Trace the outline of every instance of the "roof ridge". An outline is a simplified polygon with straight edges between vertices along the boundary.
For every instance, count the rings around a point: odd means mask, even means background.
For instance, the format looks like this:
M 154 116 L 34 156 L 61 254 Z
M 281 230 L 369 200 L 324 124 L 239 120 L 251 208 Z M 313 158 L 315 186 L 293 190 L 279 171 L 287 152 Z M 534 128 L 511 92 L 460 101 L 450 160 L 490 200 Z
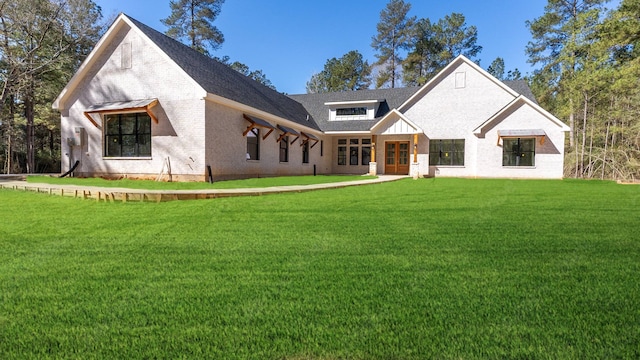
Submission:
M 306 110 L 303 105 L 288 96 L 273 89 L 237 71 L 212 57 L 205 55 L 145 24 L 127 15 L 123 14 L 168 56 L 208 93 L 216 95 L 293 122 L 312 129 L 321 130 Z

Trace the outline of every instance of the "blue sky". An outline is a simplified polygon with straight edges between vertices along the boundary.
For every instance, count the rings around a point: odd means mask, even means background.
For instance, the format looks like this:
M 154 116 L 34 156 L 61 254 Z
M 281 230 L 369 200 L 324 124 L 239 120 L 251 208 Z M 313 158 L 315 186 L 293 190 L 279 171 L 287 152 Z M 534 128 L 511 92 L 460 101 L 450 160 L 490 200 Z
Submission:
M 352 50 L 357 50 L 372 64 L 375 60 L 375 51 L 370 47 L 371 39 L 375 34 L 380 12 L 389 0 L 330 0 L 318 1 L 296 0 L 227 0 L 215 24 L 225 36 L 225 42 L 215 56 L 229 55 L 232 60 L 247 64 L 252 70 L 261 69 L 279 91 L 291 94 L 304 93 L 306 83 L 313 74 L 322 70 L 327 59 L 341 56 Z M 413 5 L 409 15 L 436 21 L 446 15 L 456 12 L 464 14 L 468 25 L 475 25 L 478 29 L 478 44 L 484 48 L 478 57 L 481 61 L 481 66 L 486 69 L 496 57 L 503 57 L 507 71 L 518 68 L 524 76 L 533 70 L 526 60 L 525 48 L 531 37 L 524 21 L 535 19 L 543 14 L 547 0 L 447 0 L 405 0 Z M 159 21 L 170 14 L 169 0 L 93 0 L 101 7 L 105 18 L 110 19 L 122 12 L 164 33 L 167 28 Z

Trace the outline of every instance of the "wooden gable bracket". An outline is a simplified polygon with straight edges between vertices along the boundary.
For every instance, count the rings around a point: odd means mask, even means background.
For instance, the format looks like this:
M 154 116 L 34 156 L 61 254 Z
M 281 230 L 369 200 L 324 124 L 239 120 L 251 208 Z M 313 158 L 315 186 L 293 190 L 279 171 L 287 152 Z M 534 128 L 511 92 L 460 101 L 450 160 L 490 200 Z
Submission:
M 313 145 L 310 146 L 310 148 L 312 148 L 317 145 L 317 144 L 319 141 L 319 139 L 313 135 L 303 132 L 301 132 L 302 137 L 303 135 L 304 140 L 302 141 L 300 146 L 302 146 L 312 140 L 314 141 Z
M 283 132 L 276 141 L 279 142 L 284 139 L 284 137 L 289 135 L 296 136 L 290 143 L 291 144 L 292 144 L 300 137 L 300 133 L 290 128 L 281 125 L 277 125 L 278 129 Z
M 89 119 L 94 126 L 100 128 L 100 125 L 93 119 L 92 115 L 97 113 L 103 115 L 108 114 L 123 113 L 139 111 L 143 110 L 157 125 L 159 121 L 150 109 L 158 104 L 158 99 L 152 99 L 150 100 L 123 102 L 117 103 L 121 105 L 119 106 L 111 104 L 107 105 L 96 105 L 90 110 L 84 112 L 85 117 Z
M 243 114 L 244 119 L 250 122 L 250 124 L 247 128 L 243 133 L 243 137 L 247 135 L 252 129 L 260 127 L 264 128 L 269 129 L 267 133 L 262 137 L 262 140 L 264 140 L 276 129 L 272 125 L 267 122 L 263 120 L 251 117 L 245 114 Z

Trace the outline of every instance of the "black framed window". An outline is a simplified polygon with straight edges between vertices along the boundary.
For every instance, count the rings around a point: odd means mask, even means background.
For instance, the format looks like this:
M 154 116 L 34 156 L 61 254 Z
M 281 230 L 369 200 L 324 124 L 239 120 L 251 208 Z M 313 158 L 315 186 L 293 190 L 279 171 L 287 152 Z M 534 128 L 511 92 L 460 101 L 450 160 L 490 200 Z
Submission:
M 284 136 L 281 140 L 279 144 L 279 161 L 282 162 L 288 162 L 289 158 L 289 136 Z
M 309 143 L 308 141 L 304 143 L 302 147 L 302 163 L 309 163 Z
M 246 156 L 247 160 L 259 160 L 259 141 L 260 135 L 259 137 L 260 132 L 258 128 L 253 128 L 247 135 L 247 154 Z
M 358 158 L 359 160 L 359 148 L 358 143 L 359 145 L 359 139 L 350 139 L 349 160 L 349 165 L 359 165 Z
M 338 144 L 337 161 L 338 165 L 345 165 L 348 163 L 346 162 L 347 156 L 347 149 L 346 145 L 347 141 L 346 139 L 340 139 L 338 140 Z
M 151 157 L 151 119 L 147 113 L 129 113 L 127 114 L 113 114 L 105 116 L 104 147 L 104 153 L 105 157 Z
M 365 107 L 353 107 L 351 108 L 340 108 L 336 109 L 336 115 L 339 116 L 347 116 L 362 115 L 366 115 L 367 113 L 367 108 Z
M 465 140 L 463 139 L 432 139 L 429 143 L 429 166 L 436 166 L 441 165 L 448 166 L 464 166 Z
M 535 166 L 535 138 L 503 138 L 503 166 Z
M 361 164 L 364 165 L 368 165 L 371 161 L 371 139 L 362 139 L 361 156 Z

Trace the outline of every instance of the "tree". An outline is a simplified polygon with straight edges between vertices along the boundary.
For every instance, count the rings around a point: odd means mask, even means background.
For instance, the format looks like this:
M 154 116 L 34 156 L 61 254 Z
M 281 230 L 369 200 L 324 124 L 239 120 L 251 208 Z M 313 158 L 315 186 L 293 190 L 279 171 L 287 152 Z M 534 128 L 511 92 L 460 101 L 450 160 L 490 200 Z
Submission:
M 596 23 L 591 20 L 599 18 L 600 6 L 608 0 L 548 0 L 544 15 L 527 23 L 533 38 L 526 47 L 526 52 L 532 65 L 543 65 L 533 76 L 541 76 L 549 82 L 547 88 L 548 94 L 543 94 L 544 97 L 553 96 L 559 94 L 566 97 L 566 101 L 559 102 L 558 104 L 567 104 L 561 108 L 555 109 L 560 116 L 567 116 L 569 120 L 570 134 L 569 138 L 571 148 L 575 142 L 575 130 L 576 94 L 571 85 L 578 67 L 580 54 L 579 49 L 580 41 L 586 39 L 586 35 L 594 31 Z
M 363 59 L 362 54 L 355 50 L 353 50 L 344 55 L 340 58 L 334 58 L 330 59 L 325 63 L 324 68 L 320 73 L 314 74 L 307 84 L 306 88 L 308 93 L 336 92 L 357 90 L 369 88 L 371 81 L 370 76 L 371 72 L 371 68 L 367 61 Z
M 230 62 L 230 57 L 225 55 L 222 58 L 214 57 L 214 59 L 228 66 L 242 74 L 276 91 L 276 88 L 270 80 L 265 75 L 262 70 L 252 70 L 245 64 L 238 61 Z
M 409 86 L 417 86 L 422 85 L 428 81 L 428 79 L 440 69 L 440 62 L 438 57 L 441 50 L 441 46 L 436 39 L 435 35 L 436 29 L 435 24 L 432 24 L 429 19 L 420 19 L 415 24 L 410 48 L 412 49 L 403 63 L 403 82 Z
M 412 5 L 401 0 L 391 0 L 387 5 L 380 13 L 380 20 L 377 26 L 377 35 L 373 37 L 371 46 L 377 51 L 376 58 L 378 59 L 375 64 L 381 67 L 376 78 L 376 88 L 380 88 L 389 82 L 390 87 L 394 88 L 399 77 L 399 73 L 398 68 L 402 62 L 400 51 L 408 49 L 410 45 L 410 42 L 416 17 L 406 17 Z
M 510 70 L 507 73 L 506 80 L 519 80 L 523 77 L 522 76 L 518 68 L 514 68 L 516 69 Z
M 209 50 L 215 50 L 219 49 L 224 41 L 224 37 L 222 33 L 213 23 L 220 13 L 224 0 L 170 0 L 171 14 L 170 16 L 160 21 L 169 28 L 166 32 L 167 35 L 177 40 L 182 41 L 187 40 L 190 47 L 206 55 L 210 54 Z
M 505 75 L 505 66 L 504 59 L 498 56 L 491 64 L 487 69 L 487 72 L 498 79 L 502 81 L 507 80 L 517 80 L 521 79 L 521 75 L 520 71 L 516 68 L 512 70 L 509 70 Z
M 476 26 L 467 26 L 465 16 L 459 13 L 453 13 L 438 21 L 437 25 L 436 38 L 441 47 L 439 59 L 440 63 L 444 66 L 454 60 L 457 56 L 462 55 L 472 60 L 481 52 L 482 46 L 476 45 L 478 33 Z
M 497 57 L 491 64 L 487 69 L 488 73 L 500 80 L 504 79 L 505 66 L 504 61 L 501 57 Z
M 403 64 L 404 73 L 403 77 L 406 84 L 417 85 L 422 85 L 446 66 L 460 54 L 472 59 L 483 49 L 477 43 L 477 28 L 473 26 L 467 26 L 464 15 L 457 13 L 452 13 L 432 24 L 428 19 L 422 19 L 417 22 L 413 32 L 414 36 L 409 54 Z
M 32 173 L 36 171 L 38 148 L 39 137 L 37 132 L 44 127 L 49 136 L 50 156 L 54 156 L 54 135 L 57 131 L 57 122 L 52 115 L 50 104 L 80 63 L 79 59 L 96 40 L 102 28 L 97 24 L 101 17 L 101 9 L 91 0 L 17 0 L 0 2 L 0 70 L 2 85 L 0 100 L 4 128 L 3 147 L 4 160 L 3 164 L 6 172 L 18 170 Z M 15 162 L 14 157 L 18 149 L 23 149 L 22 165 Z M 18 140 L 16 127 L 24 127 L 24 142 Z

